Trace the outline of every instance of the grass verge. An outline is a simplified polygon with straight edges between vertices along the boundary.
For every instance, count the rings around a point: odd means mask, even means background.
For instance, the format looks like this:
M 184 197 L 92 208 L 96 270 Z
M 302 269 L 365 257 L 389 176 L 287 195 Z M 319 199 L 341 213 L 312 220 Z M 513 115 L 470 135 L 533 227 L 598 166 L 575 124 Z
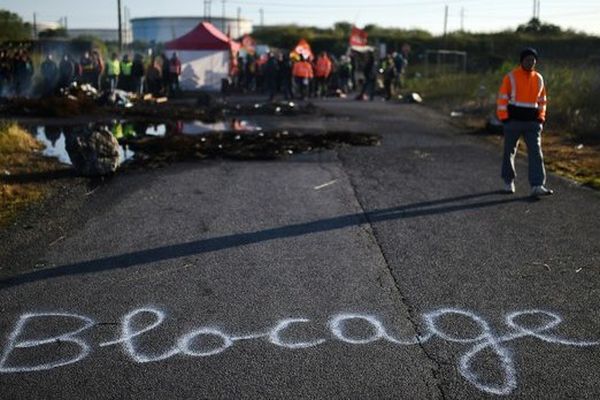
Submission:
M 5 226 L 13 220 L 17 213 L 33 203 L 43 199 L 47 191 L 47 185 L 34 179 L 26 179 L 42 171 L 56 170 L 56 163 L 41 156 L 40 152 L 44 146 L 27 132 L 15 123 L 0 122 L 0 226 Z

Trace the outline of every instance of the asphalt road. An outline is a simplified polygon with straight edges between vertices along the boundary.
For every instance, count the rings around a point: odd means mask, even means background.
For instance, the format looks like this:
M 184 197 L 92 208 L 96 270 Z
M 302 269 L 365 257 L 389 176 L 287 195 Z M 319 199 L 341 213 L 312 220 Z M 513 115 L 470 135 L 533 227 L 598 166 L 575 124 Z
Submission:
M 356 102 L 336 99 L 319 102 L 329 115 L 288 118 L 262 117 L 256 120 L 265 127 L 280 126 L 377 132 L 384 136 L 380 147 L 350 147 L 271 162 L 206 161 L 119 175 L 90 194 L 54 206 L 53 215 L 61 215 L 61 232 L 47 228 L 53 221 L 38 221 L 30 231 L 47 232 L 38 245 L 3 248 L 2 269 L 11 272 L 0 285 L 0 399 L 138 399 L 371 398 L 430 399 L 514 398 L 531 399 L 600 399 L 600 195 L 552 175 L 548 182 L 558 195 L 533 202 L 528 196 L 526 164 L 520 162 L 516 195 L 499 194 L 499 147 L 453 128 L 446 119 L 422 106 Z

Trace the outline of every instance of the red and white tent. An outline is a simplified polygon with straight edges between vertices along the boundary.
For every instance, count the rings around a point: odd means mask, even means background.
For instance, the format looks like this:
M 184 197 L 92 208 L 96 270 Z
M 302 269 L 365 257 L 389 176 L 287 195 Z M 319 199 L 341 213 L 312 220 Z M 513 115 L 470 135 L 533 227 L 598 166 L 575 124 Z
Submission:
M 191 31 L 176 39 L 165 44 L 167 57 L 171 58 L 172 53 L 176 52 L 182 64 L 182 70 L 180 78 L 180 85 L 183 90 L 221 90 L 221 80 L 227 78 L 229 74 L 231 60 L 238 52 L 240 44 L 232 40 L 210 23 L 202 22 Z

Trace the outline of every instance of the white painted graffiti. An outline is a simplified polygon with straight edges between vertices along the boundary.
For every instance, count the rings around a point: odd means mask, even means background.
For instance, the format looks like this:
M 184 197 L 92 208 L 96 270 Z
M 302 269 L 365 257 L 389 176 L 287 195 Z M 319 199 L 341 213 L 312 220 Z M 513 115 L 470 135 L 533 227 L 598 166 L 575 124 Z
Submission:
M 388 342 L 394 345 L 422 345 L 434 339 L 471 346 L 458 359 L 458 369 L 461 375 L 476 388 L 489 394 L 504 395 L 512 393 L 517 387 L 517 371 L 513 354 L 507 343 L 526 337 L 534 338 L 550 344 L 580 347 L 599 346 L 600 341 L 574 340 L 558 336 L 554 331 L 563 321 L 559 314 L 537 309 L 509 312 L 504 319 L 508 332 L 497 335 L 486 320 L 471 311 L 453 308 L 442 308 L 422 315 L 424 333 L 402 338 L 390 333 L 379 318 L 373 315 L 358 313 L 342 313 L 334 315 L 328 320 L 327 327 L 333 339 L 352 345 L 365 345 L 379 341 Z M 157 354 L 151 354 L 144 351 L 139 340 L 142 336 L 158 328 L 166 320 L 166 313 L 154 307 L 137 308 L 123 316 L 117 339 L 96 344 L 97 349 L 120 345 L 127 356 L 136 363 L 158 362 L 175 356 L 204 357 L 214 356 L 223 352 L 240 341 L 265 340 L 277 347 L 293 350 L 313 348 L 324 344 L 332 338 L 314 337 L 297 340 L 284 339 L 300 325 L 312 323 L 310 319 L 301 317 L 278 320 L 272 328 L 262 332 L 239 335 L 230 334 L 215 326 L 202 326 L 181 335 L 169 349 Z M 21 314 L 8 337 L 0 359 L 0 373 L 21 373 L 48 370 L 80 362 L 92 354 L 95 347 L 82 337 L 83 332 L 98 325 L 92 318 L 80 314 L 60 312 L 39 312 Z M 73 344 L 77 350 L 68 357 L 34 365 L 15 365 L 14 359 L 19 351 L 61 342 Z M 71 319 L 78 322 L 79 328 L 51 336 L 33 339 L 25 339 L 28 324 L 53 318 Z M 497 358 L 499 368 L 503 373 L 502 379 L 495 383 L 490 383 L 484 372 L 474 366 L 476 357 L 485 351 L 493 352 Z M 477 330 L 477 334 L 461 336 L 444 329 L 443 319 L 454 318 L 467 319 Z M 368 334 L 358 334 L 347 327 L 353 323 L 360 323 L 367 327 Z M 207 344 L 200 345 L 202 336 L 214 339 Z M 527 324 L 525 320 L 534 321 Z

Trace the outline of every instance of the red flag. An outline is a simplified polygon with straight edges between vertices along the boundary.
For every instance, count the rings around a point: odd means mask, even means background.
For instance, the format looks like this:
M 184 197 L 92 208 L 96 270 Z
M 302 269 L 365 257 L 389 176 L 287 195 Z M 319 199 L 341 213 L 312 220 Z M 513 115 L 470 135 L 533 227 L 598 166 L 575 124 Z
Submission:
M 311 61 L 314 57 L 310 46 L 306 40 L 304 39 L 300 39 L 300 40 L 294 49 L 292 53 L 292 58 L 295 55 L 303 56 L 305 58 Z
M 368 33 L 365 31 L 353 26 L 352 29 L 349 40 L 349 44 L 352 46 L 366 46 L 367 44 Z

